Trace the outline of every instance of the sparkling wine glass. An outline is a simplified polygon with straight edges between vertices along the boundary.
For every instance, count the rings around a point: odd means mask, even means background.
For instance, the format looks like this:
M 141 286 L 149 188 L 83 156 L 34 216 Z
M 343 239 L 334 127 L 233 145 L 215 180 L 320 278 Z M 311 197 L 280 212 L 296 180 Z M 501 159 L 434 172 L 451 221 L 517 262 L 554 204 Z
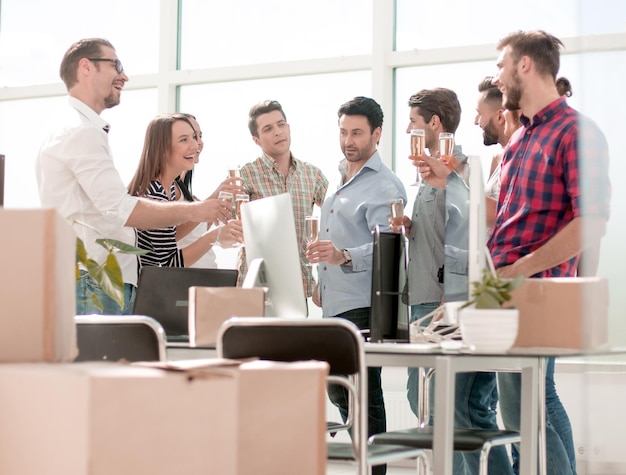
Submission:
M 452 133 L 443 132 L 439 134 L 439 146 L 440 158 L 446 162 L 444 163 L 448 163 L 453 156 L 454 142 L 454 134 Z
M 398 198 L 390 201 L 389 203 L 391 216 L 391 222 L 393 226 L 399 226 L 402 228 L 401 231 L 403 234 L 404 230 L 403 222 L 404 218 L 404 204 L 402 199 Z
M 307 245 L 311 244 L 319 239 L 319 217 L 315 216 L 305 216 L 305 241 Z M 312 264 L 308 263 L 307 262 L 306 266 L 311 268 Z
M 246 203 L 249 202 L 250 198 L 248 194 L 243 193 L 239 193 L 235 195 L 235 216 L 237 220 L 242 220 L 241 211 L 241 206 Z M 244 243 L 235 242 L 232 247 L 244 247 Z
M 231 167 L 228 170 L 228 174 L 229 178 L 241 178 L 241 171 L 239 165 Z M 237 180 L 235 184 L 241 184 L 241 180 Z
M 220 191 L 218 195 L 218 200 L 222 201 L 231 207 L 231 219 L 232 217 L 232 211 L 234 204 L 234 197 L 232 193 L 228 191 Z M 220 241 L 219 236 L 224 226 L 224 223 L 220 223 L 219 226 L 218 237 L 213 245 L 218 245 L 224 247 Z
M 424 154 L 425 148 L 425 129 L 412 129 L 410 132 L 411 156 L 420 156 Z M 421 183 L 421 177 L 419 171 L 417 171 L 416 180 L 411 186 L 419 186 Z

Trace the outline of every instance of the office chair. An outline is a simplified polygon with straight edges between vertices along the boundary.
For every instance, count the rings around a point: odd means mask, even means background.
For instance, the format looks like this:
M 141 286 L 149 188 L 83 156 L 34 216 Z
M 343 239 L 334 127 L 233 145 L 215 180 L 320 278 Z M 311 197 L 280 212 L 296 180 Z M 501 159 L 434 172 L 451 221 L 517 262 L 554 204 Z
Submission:
M 92 315 L 74 316 L 77 328 L 77 345 L 80 353 L 74 362 L 103 360 L 112 361 L 124 360 L 131 361 L 166 361 L 166 343 L 164 330 L 160 324 L 151 317 L 141 316 Z
M 287 362 L 306 360 L 326 361 L 329 365 L 328 383 L 343 385 L 349 392 L 349 412 L 353 414 L 352 423 L 352 443 L 331 442 L 327 444 L 328 460 L 355 461 L 360 475 L 369 474 L 371 466 L 387 463 L 397 460 L 421 458 L 425 465 L 429 465 L 424 450 L 412 447 L 384 444 L 368 445 L 367 440 L 367 374 L 361 335 L 356 326 L 348 321 L 338 318 L 304 320 L 300 319 L 252 318 L 232 318 L 220 326 L 217 339 L 217 357 L 233 359 L 256 357 L 263 359 Z
M 432 449 L 434 437 L 432 427 L 426 425 L 429 418 L 429 408 L 428 404 L 431 380 L 435 373 L 433 368 L 420 368 L 420 382 L 418 408 L 418 427 L 388 432 L 372 436 L 369 440 L 372 445 L 385 444 L 404 445 L 424 449 Z M 479 464 L 479 475 L 488 475 L 488 459 L 490 451 L 493 447 L 520 442 L 520 432 L 509 430 L 467 429 L 454 428 L 453 447 L 455 451 L 480 451 Z

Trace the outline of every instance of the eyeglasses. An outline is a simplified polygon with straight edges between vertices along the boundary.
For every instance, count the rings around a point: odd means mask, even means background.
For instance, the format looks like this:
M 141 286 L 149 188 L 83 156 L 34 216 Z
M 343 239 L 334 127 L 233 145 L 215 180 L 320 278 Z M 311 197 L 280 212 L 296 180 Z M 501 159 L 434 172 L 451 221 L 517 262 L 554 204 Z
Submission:
M 124 69 L 120 60 L 119 59 L 97 58 L 86 58 L 90 61 L 95 62 L 110 62 L 114 64 L 117 72 L 118 74 L 122 74 L 124 71 Z

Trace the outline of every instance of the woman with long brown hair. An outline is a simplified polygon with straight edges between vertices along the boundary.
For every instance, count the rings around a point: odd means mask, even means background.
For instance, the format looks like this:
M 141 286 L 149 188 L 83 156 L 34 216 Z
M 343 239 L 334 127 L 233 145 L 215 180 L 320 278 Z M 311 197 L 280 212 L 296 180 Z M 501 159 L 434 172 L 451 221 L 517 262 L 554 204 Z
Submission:
M 159 114 L 148 125 L 138 168 L 129 186 L 129 194 L 137 196 L 144 196 L 154 199 L 168 201 L 177 200 L 180 190 L 176 185 L 176 180 L 184 171 L 193 169 L 199 150 L 196 133 L 190 120 L 185 114 Z M 191 265 L 203 256 L 215 244 L 219 232 L 222 243 L 226 239 L 241 240 L 242 232 L 240 221 L 231 220 L 222 228 L 209 230 L 194 242 L 181 250 L 177 245 L 177 226 L 155 229 L 137 230 L 138 246 L 150 252 L 140 258 L 141 266 L 158 266 L 183 267 Z

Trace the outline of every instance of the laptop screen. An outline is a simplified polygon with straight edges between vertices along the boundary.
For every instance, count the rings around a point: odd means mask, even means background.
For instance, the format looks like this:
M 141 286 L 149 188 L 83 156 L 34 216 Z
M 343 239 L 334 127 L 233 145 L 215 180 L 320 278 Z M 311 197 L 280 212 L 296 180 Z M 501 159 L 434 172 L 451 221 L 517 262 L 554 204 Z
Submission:
M 188 341 L 188 294 L 190 286 L 219 287 L 235 287 L 238 276 L 238 271 L 233 269 L 209 269 L 162 267 L 143 267 L 140 272 L 135 302 L 133 310 L 133 314 L 149 316 L 157 320 L 164 328 L 168 341 Z

